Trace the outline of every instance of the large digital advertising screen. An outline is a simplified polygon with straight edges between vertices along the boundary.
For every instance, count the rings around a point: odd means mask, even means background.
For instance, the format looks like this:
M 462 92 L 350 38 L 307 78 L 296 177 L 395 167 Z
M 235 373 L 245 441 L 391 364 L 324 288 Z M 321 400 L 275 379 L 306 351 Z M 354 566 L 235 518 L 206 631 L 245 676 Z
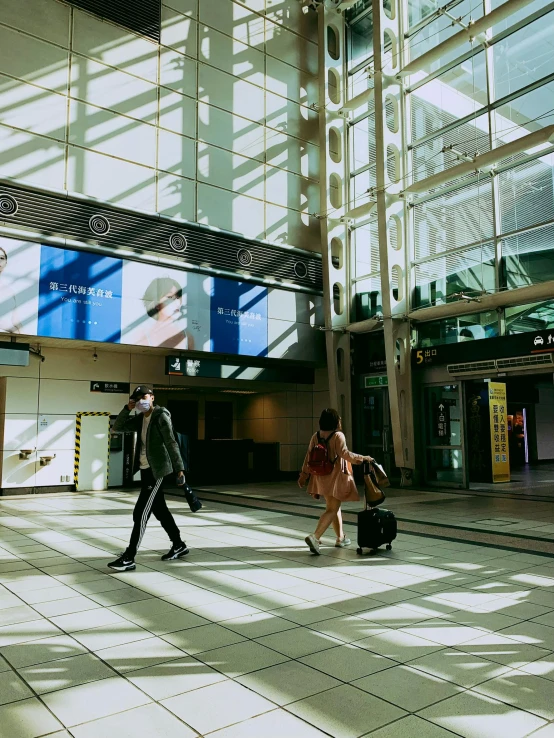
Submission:
M 268 289 L 262 286 L 101 255 L 0 237 L 0 333 L 28 335 L 222 353 L 264 357 L 268 355 Z

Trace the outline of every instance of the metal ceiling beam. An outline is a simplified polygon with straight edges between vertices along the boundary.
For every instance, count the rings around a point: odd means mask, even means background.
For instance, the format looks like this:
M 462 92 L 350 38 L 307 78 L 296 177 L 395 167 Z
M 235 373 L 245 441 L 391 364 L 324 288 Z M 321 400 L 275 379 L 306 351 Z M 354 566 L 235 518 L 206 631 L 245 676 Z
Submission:
M 464 43 L 476 41 L 485 41 L 485 35 L 488 30 L 532 2 L 534 0 L 508 0 L 497 8 L 468 26 L 407 64 L 403 68 L 398 75 L 402 77 L 410 75 L 429 67 L 432 63 Z
M 485 294 L 475 300 L 467 302 L 458 301 L 417 309 L 410 312 L 407 317 L 412 321 L 422 322 L 477 313 L 494 309 L 537 302 L 554 298 L 554 279 L 542 283 L 513 289 L 508 289 L 492 294 Z
M 374 93 L 373 87 L 364 91 L 346 102 L 339 111 L 339 114 L 343 114 L 357 109 L 363 105 L 369 103 L 373 97 Z
M 404 194 L 420 194 L 441 186 L 459 178 L 466 174 L 489 168 L 503 159 L 523 152 L 536 146 L 554 141 L 554 124 L 493 149 L 481 155 L 477 155 L 470 161 L 466 161 L 410 185 L 404 190 Z

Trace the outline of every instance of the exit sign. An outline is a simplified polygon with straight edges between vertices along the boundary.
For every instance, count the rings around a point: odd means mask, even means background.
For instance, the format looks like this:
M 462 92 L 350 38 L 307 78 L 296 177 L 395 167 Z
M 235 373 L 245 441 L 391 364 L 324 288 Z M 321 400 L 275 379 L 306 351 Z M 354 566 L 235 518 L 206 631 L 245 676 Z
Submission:
M 367 388 L 382 386 L 388 386 L 388 378 L 386 374 L 381 376 L 372 376 L 364 378 L 364 387 Z

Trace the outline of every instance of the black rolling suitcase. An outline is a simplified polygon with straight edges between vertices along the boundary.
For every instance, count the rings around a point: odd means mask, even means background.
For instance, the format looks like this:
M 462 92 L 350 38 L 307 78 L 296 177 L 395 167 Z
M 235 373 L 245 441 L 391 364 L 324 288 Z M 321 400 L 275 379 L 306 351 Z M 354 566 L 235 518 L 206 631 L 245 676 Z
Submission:
M 392 541 L 397 537 L 397 522 L 393 513 L 389 510 L 365 507 L 367 508 L 358 513 L 358 519 L 357 540 L 358 544 L 357 553 L 361 555 L 364 548 L 370 549 L 370 553 L 374 554 L 381 545 L 386 544 L 387 551 L 392 549 Z

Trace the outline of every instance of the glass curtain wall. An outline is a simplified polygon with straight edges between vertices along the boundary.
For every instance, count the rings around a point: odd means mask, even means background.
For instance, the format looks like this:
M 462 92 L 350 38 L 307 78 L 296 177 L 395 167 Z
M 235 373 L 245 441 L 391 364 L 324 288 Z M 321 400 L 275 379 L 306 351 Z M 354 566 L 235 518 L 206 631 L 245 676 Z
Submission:
M 469 174 L 415 199 L 410 215 L 413 261 L 412 308 L 446 303 L 460 293 L 476 296 L 554 279 L 554 145 L 543 144 L 497 163 L 494 172 Z M 488 46 L 463 44 L 409 78 L 407 133 L 410 177 L 418 181 L 554 123 L 554 8 L 545 0 L 536 0 L 491 29 Z M 502 4 L 501 0 L 453 0 L 446 4 L 438 0 L 398 0 L 407 3 L 408 28 L 405 40 L 406 60 L 416 58 L 457 32 L 464 25 Z M 379 258 L 375 225 L 370 217 L 353 230 L 354 297 L 360 318 L 380 312 Z M 350 206 L 358 205 L 375 184 L 374 113 L 371 106 L 358 111 L 351 128 L 350 149 L 351 163 Z M 356 95 L 371 84 L 366 71 L 372 60 L 372 17 L 370 0 L 361 0 L 348 11 L 350 95 Z M 507 322 L 508 330 L 515 331 L 513 314 Z

